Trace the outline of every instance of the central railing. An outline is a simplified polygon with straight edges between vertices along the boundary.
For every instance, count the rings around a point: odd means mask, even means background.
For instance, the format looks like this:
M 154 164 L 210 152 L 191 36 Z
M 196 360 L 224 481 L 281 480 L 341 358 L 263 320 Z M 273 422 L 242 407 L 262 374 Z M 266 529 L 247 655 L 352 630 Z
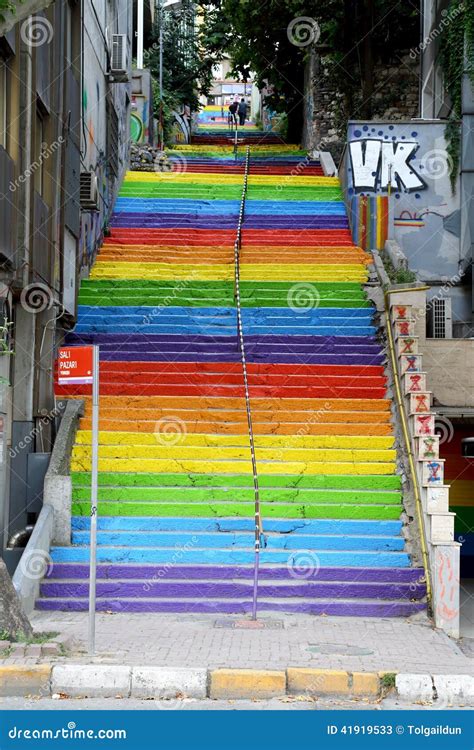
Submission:
M 240 253 L 242 237 L 242 229 L 247 189 L 250 159 L 250 150 L 248 146 L 246 150 L 243 188 L 238 220 L 237 233 L 234 248 L 234 294 L 237 316 L 237 337 L 240 350 L 243 375 L 247 418 L 253 476 L 254 492 L 255 536 L 254 549 L 255 553 L 254 562 L 254 577 L 253 590 L 252 619 L 256 621 L 257 615 L 259 560 L 262 529 L 262 524 L 260 506 L 259 486 L 251 410 L 245 349 L 242 321 L 240 289 Z

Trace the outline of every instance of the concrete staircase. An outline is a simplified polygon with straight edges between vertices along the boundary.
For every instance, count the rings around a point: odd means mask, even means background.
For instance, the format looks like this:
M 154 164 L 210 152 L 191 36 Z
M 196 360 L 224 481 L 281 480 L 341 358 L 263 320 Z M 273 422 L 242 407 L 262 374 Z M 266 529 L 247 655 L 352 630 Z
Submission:
M 79 321 L 69 343 L 97 342 L 101 353 L 101 386 L 98 563 L 98 609 L 108 611 L 248 613 L 252 605 L 254 498 L 233 290 L 233 249 L 242 183 L 242 166 L 221 143 L 221 134 L 203 133 L 194 145 L 169 154 L 182 168 L 172 173 L 129 173 L 122 188 L 111 230 L 89 280 L 81 285 Z M 413 567 L 405 546 L 400 478 L 395 474 L 396 460 L 382 350 L 362 283 L 367 279 L 365 254 L 352 244 L 337 179 L 321 176 L 321 167 L 293 146 L 261 144 L 261 133 L 252 152 L 241 261 L 243 319 L 264 529 L 258 610 L 343 615 L 406 616 L 426 608 L 423 569 Z M 40 609 L 87 610 L 91 433 L 91 398 L 86 386 L 58 387 L 58 395 L 85 398 L 86 409 L 73 451 L 73 507 L 72 546 L 52 549 L 53 565 L 41 587 Z

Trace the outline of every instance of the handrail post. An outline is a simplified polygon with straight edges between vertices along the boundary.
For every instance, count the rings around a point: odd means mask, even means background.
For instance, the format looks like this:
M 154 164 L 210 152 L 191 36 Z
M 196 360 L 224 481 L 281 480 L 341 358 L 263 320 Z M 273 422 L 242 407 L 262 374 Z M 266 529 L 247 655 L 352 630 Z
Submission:
M 255 449 L 248 382 L 248 378 L 242 322 L 240 290 L 240 252 L 242 237 L 242 229 L 248 180 L 250 153 L 250 147 L 247 147 L 245 162 L 244 181 L 238 221 L 237 234 L 234 246 L 234 297 L 236 305 L 237 319 L 237 337 L 241 355 L 247 418 L 251 456 L 254 490 L 254 516 L 255 524 L 253 597 L 252 602 L 252 619 L 257 620 L 258 590 L 258 580 L 260 556 L 260 548 L 262 529 L 258 476 Z

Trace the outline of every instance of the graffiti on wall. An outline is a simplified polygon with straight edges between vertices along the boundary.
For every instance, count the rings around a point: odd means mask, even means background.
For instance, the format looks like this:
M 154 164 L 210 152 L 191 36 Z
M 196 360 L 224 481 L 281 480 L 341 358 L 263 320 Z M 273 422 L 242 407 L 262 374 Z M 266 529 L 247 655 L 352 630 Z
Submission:
M 410 268 L 417 272 L 420 278 L 428 281 L 441 276 L 450 278 L 457 272 L 460 247 L 460 211 L 459 190 L 452 191 L 450 175 L 451 163 L 444 135 L 445 125 L 441 122 L 406 122 L 392 123 L 377 121 L 370 121 L 366 123 L 350 122 L 348 130 L 348 153 L 342 178 L 351 215 L 351 223 L 354 241 L 366 249 L 382 249 L 389 238 L 395 239 L 408 259 Z
M 376 139 L 364 139 L 349 142 L 349 150 L 353 187 L 356 192 L 381 190 L 386 191 L 390 188 L 410 192 L 426 189 L 426 184 L 416 170 L 412 162 L 419 145 L 417 141 L 395 142 L 386 142 Z

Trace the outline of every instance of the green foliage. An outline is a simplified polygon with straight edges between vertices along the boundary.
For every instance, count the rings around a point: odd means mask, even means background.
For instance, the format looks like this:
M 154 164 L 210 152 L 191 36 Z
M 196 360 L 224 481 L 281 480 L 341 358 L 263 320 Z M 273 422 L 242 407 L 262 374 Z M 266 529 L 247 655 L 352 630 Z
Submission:
M 16 9 L 15 4 L 12 0 L 0 0 L 0 20 L 4 20 L 5 17 L 5 13 L 8 11 L 15 13 Z
M 386 691 L 395 688 L 396 684 L 396 674 L 386 672 L 381 677 L 381 682 L 382 688 Z
M 209 92 L 212 80 L 212 69 L 219 58 L 212 55 L 207 48 L 207 42 L 196 26 L 195 6 L 192 0 L 183 0 L 179 10 L 162 10 L 162 19 L 158 12 L 153 30 L 144 53 L 145 66 L 151 70 L 153 78 L 154 111 L 159 112 L 160 106 L 159 78 L 160 58 L 160 21 L 163 29 L 163 119 L 165 138 L 169 133 L 173 119 L 171 110 L 180 109 L 186 104 L 193 110 L 199 109 L 199 95 Z
M 385 250 L 380 251 L 380 256 L 386 272 L 392 284 L 403 284 L 415 282 L 417 278 L 414 272 L 405 268 L 395 268 L 388 254 Z
M 450 170 L 451 186 L 454 194 L 460 163 L 461 137 L 459 123 L 462 113 L 462 81 L 465 68 L 474 86 L 474 0 L 451 0 L 445 17 L 448 21 L 445 26 L 441 37 L 439 50 L 441 66 L 443 70 L 445 90 L 449 93 L 451 104 L 451 113 L 445 131 L 447 150 L 450 161 Z
M 351 116 L 370 117 L 373 107 L 373 71 L 380 62 L 397 61 L 399 52 L 417 44 L 419 40 L 419 11 L 414 3 L 401 3 L 396 0 L 325 0 L 324 4 L 317 0 L 269 0 L 263 6 L 250 0 L 202 0 L 206 8 L 205 33 L 213 51 L 226 51 L 234 62 L 234 71 L 243 80 L 253 71 L 261 88 L 267 85 L 266 105 L 277 111 L 288 113 L 288 138 L 293 139 L 301 127 L 304 103 L 304 69 L 311 46 L 297 46 L 289 39 L 288 26 L 297 18 L 314 18 L 322 31 L 317 45 L 323 55 L 329 90 L 339 91 L 341 95 L 337 102 L 341 123 Z

